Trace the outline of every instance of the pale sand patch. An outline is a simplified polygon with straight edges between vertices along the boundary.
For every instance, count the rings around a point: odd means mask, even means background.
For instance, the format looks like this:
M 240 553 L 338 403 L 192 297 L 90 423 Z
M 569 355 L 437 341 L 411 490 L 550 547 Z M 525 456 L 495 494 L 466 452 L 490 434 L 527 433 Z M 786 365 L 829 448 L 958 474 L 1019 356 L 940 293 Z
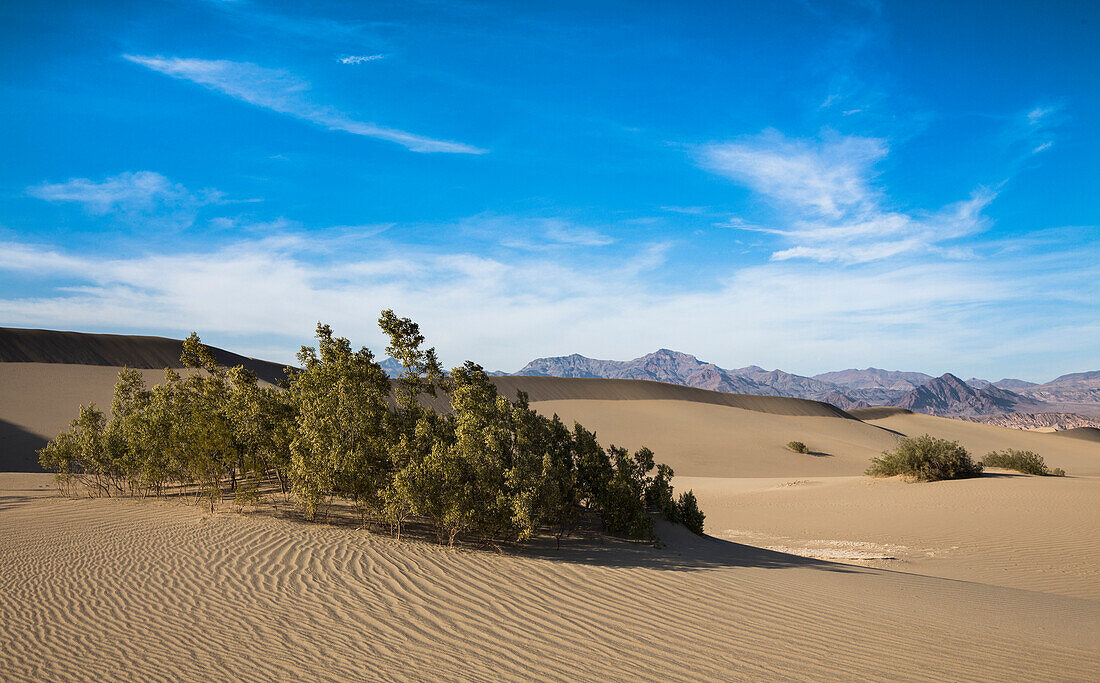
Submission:
M 11 680 L 356 680 L 369 679 L 562 680 L 1090 680 L 1099 669 L 1100 603 L 1083 599 L 820 562 L 700 538 L 665 528 L 666 548 L 659 550 L 613 543 L 582 545 L 558 552 L 541 546 L 517 554 L 458 551 L 377 536 L 361 531 L 229 513 L 207 515 L 199 507 L 159 501 L 55 498 L 39 489 L 47 477 L 0 475 L 0 678 Z M 829 488 L 783 489 L 787 496 Z
M 675 477 L 676 489 L 693 489 L 706 516 L 706 528 L 722 538 L 812 557 L 870 562 L 872 566 L 894 568 L 909 572 L 1100 600 L 1100 477 L 1042 477 L 1008 474 L 1002 470 L 991 470 L 994 474 L 976 479 L 914 484 L 895 478 L 845 477 L 823 478 L 808 486 L 785 487 L 769 480 Z

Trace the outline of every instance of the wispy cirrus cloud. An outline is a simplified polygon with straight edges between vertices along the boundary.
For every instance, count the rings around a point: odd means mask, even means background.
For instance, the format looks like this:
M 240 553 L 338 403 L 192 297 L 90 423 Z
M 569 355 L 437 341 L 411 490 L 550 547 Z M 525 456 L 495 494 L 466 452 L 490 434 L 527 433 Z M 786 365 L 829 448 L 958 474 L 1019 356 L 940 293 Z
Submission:
M 559 225 L 550 225 L 546 232 L 547 238 L 557 243 L 572 245 L 592 247 L 606 246 L 615 242 L 614 238 L 591 229 Z
M 1022 116 L 1017 118 L 1017 123 L 1010 126 L 1011 135 L 1021 141 L 1027 149 L 1026 154 L 1033 155 L 1046 151 L 1054 145 L 1054 129 L 1061 123 L 1063 108 L 1061 104 L 1036 105 Z
M 380 60 L 385 58 L 385 55 L 381 54 L 375 54 L 371 55 L 345 55 L 338 58 L 339 62 L 346 65 L 355 65 Z
M 889 149 L 885 140 L 867 137 L 847 136 L 829 133 L 821 140 L 790 139 L 774 129 L 768 129 L 759 135 L 739 139 L 733 142 L 706 145 L 699 150 L 699 159 L 704 167 L 733 179 L 755 191 L 799 210 L 829 218 L 838 218 L 867 206 L 874 201 L 877 191 L 871 185 L 874 165 L 888 154 Z
M 401 145 L 414 152 L 434 153 L 481 154 L 488 151 L 468 144 L 432 138 L 401 130 L 359 120 L 333 107 L 314 103 L 308 95 L 310 83 L 282 70 L 266 68 L 247 62 L 170 57 L 171 58 L 133 55 L 123 55 L 124 59 L 170 77 L 192 82 L 250 104 L 307 121 L 328 129 L 383 140 Z
M 615 238 L 599 230 L 562 217 L 523 217 L 485 213 L 458 220 L 457 228 L 468 235 L 492 241 L 508 248 L 534 252 L 575 247 L 603 247 L 616 243 Z
M 160 226 L 171 225 L 186 227 L 194 221 L 197 210 L 202 206 L 226 201 L 223 192 L 208 188 L 193 192 L 180 183 L 173 182 L 160 173 L 149 171 L 126 172 L 99 180 L 79 177 L 56 183 L 43 183 L 26 189 L 29 195 L 46 201 L 79 204 L 89 213 L 95 215 L 114 215 L 121 218 Z
M 730 142 L 705 145 L 698 150 L 698 161 L 704 168 L 732 179 L 771 201 L 777 211 L 780 224 L 764 227 L 733 223 L 728 226 L 773 234 L 791 243 L 791 247 L 773 252 L 772 260 L 808 259 L 825 262 L 864 263 L 915 253 L 935 253 L 944 257 L 964 258 L 968 251 L 944 243 L 984 230 L 989 221 L 981 212 L 997 195 L 984 187 L 974 190 L 969 198 L 934 210 L 900 210 L 892 207 L 886 192 L 877 182 L 876 165 L 889 154 L 889 145 L 881 138 L 840 135 L 829 130 L 817 139 L 791 139 L 772 129 L 762 133 Z
M 116 210 L 145 210 L 165 203 L 176 204 L 198 204 L 209 203 L 221 199 L 222 194 L 212 190 L 205 190 L 194 194 L 181 184 L 172 182 L 162 174 L 149 171 L 123 173 L 97 181 L 86 178 L 72 178 L 62 183 L 45 183 L 29 188 L 28 193 L 40 199 L 56 202 L 75 202 L 83 205 L 89 212 L 101 215 Z

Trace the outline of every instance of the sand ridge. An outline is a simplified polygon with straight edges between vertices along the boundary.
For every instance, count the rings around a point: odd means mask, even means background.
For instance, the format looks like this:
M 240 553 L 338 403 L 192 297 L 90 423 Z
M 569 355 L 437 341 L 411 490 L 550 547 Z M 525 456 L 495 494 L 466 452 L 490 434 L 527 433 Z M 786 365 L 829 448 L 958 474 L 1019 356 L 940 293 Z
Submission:
M 243 680 L 302 679 L 323 680 L 421 678 L 452 680 L 606 680 L 641 679 L 718 680 L 895 678 L 953 680 L 1087 680 L 1100 668 L 1094 637 L 1100 630 L 1100 612 L 1093 601 L 821 562 L 666 532 L 671 541 L 664 550 L 610 545 L 556 551 L 542 546 L 520 554 L 458 551 L 356 531 L 250 515 L 204 513 L 199 507 L 156 501 L 56 498 L 39 488 L 49 480 L 39 475 L 0 476 L 0 678 L 38 680 L 228 678 Z
M 181 367 L 182 341 L 163 337 L 130 335 L 82 333 L 78 332 L 0 327 L 0 363 L 18 362 L 23 363 L 66 364 L 157 369 Z M 208 347 L 219 363 L 227 367 L 242 365 L 251 370 L 262 380 L 273 382 L 285 376 L 283 365 L 240 355 L 220 348 Z

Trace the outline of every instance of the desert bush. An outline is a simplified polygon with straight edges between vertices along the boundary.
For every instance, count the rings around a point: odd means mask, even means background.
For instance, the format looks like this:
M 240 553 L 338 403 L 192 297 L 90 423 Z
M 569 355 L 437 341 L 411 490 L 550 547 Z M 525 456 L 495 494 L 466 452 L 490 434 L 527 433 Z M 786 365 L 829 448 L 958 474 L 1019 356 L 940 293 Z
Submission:
M 83 409 L 67 430 L 38 451 L 43 468 L 56 473 L 62 489 L 78 481 L 98 495 L 162 493 L 167 486 L 198 487 L 213 511 L 227 489 L 238 507 L 258 503 L 276 479 L 283 496 L 291 495 L 306 519 L 324 518 L 335 499 L 350 503 L 364 524 L 382 523 L 400 537 L 403 526 L 413 520 L 433 528 L 440 543 L 453 543 L 459 535 L 487 542 L 522 542 L 544 529 L 562 539 L 584 518 L 597 515 L 609 533 L 651 539 L 655 512 L 701 532 L 703 516 L 690 492 L 674 503 L 671 468 L 655 462 L 653 452 L 643 447 L 632 454 L 613 446 L 605 451 L 592 431 L 538 414 L 521 392 L 513 402 L 502 396 L 481 367 L 471 361 L 444 374 L 433 349 L 424 349 L 418 324 L 386 310 L 377 322 L 390 341 L 385 351 L 403 365 L 402 376 L 391 382 L 369 349 L 354 351 L 347 339 L 336 337 L 327 324 L 316 327 L 317 347 L 303 347 L 297 356 L 303 368 L 291 372 L 281 388 L 264 387 L 245 368 L 223 368 L 194 333 L 183 343 L 183 365 L 203 371 L 184 376 L 168 369 L 163 382 L 147 389 L 139 373 L 123 369 L 116 384 L 110 419 L 92 405 Z M 436 413 L 424 396 L 437 397 L 439 390 L 448 395 L 450 412 Z
M 1040 455 L 1032 451 L 1022 451 L 1009 448 L 1002 452 L 994 451 L 987 454 L 983 459 L 984 466 L 1011 469 L 1022 473 L 1036 475 L 1047 475 L 1051 473 Z
M 935 438 L 926 434 L 918 437 L 901 439 L 894 450 L 884 452 L 881 457 L 874 458 L 870 467 L 866 470 L 866 474 L 874 476 L 889 476 L 904 475 L 920 481 L 933 481 L 966 478 L 980 476 L 983 464 L 974 462 L 967 451 L 958 442 Z
M 787 443 L 787 448 L 794 452 L 803 454 L 808 453 L 808 449 L 805 443 L 798 441 L 792 441 Z
M 1065 470 L 1061 468 L 1055 468 L 1051 470 L 1050 475 L 1053 476 L 1062 477 L 1066 476 Z

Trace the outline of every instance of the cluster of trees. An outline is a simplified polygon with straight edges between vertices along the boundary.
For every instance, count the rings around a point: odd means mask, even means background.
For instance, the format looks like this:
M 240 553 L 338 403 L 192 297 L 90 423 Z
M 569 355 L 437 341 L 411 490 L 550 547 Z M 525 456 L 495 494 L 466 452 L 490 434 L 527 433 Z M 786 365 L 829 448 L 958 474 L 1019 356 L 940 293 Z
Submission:
M 184 343 L 183 364 L 206 371 L 184 377 L 167 369 L 165 382 L 147 390 L 139 373 L 128 369 L 120 374 L 109 418 L 93 406 L 83 407 L 69 429 L 40 450 L 40 462 L 64 484 L 82 481 L 99 494 L 159 495 L 169 485 L 198 485 L 213 509 L 226 489 L 242 500 L 255 500 L 269 481 L 293 496 L 307 519 L 324 519 L 335 500 L 349 500 L 363 520 L 385 525 L 399 536 L 409 522 L 428 523 L 442 544 L 462 535 L 487 540 L 523 541 L 543 529 L 567 537 L 582 519 L 597 517 L 609 533 L 639 538 L 652 537 L 654 511 L 702 533 L 704 518 L 691 491 L 674 498 L 671 467 L 655 463 L 653 452 L 644 447 L 632 454 L 615 446 L 604 449 L 590 430 L 537 414 L 522 391 L 514 402 L 500 395 L 481 367 L 470 362 L 445 374 L 433 349 L 423 350 L 424 339 L 415 323 L 386 310 L 378 321 L 391 342 L 385 352 L 405 366 L 402 375 L 392 382 L 367 348 L 356 351 L 326 325 L 317 325 L 318 347 L 303 347 L 298 356 L 302 369 L 290 373 L 284 388 L 262 387 L 245 368 L 221 368 L 194 333 Z M 450 397 L 450 412 L 436 412 L 430 404 L 441 393 Z

